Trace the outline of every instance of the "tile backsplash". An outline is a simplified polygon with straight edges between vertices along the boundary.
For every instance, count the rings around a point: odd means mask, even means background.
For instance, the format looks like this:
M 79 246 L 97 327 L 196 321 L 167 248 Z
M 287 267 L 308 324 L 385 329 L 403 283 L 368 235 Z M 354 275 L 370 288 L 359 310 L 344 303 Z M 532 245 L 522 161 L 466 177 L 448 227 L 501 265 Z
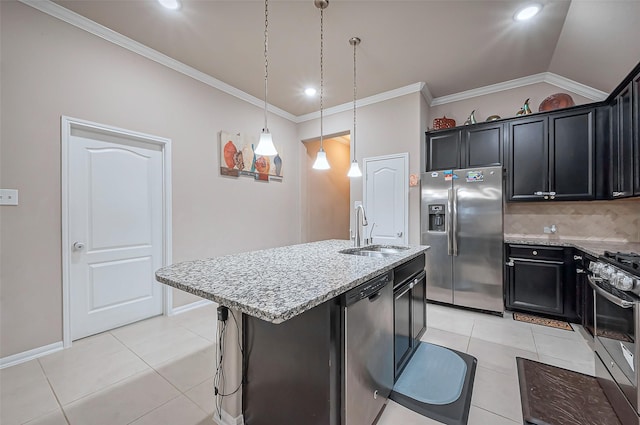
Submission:
M 620 242 L 640 242 L 640 199 L 636 198 L 628 200 L 575 202 L 506 203 L 504 211 L 504 234 L 510 237 L 517 237 L 521 236 L 531 238 L 556 239 L 602 240 Z M 553 234 L 545 234 L 543 229 L 553 224 L 557 225 L 557 232 Z

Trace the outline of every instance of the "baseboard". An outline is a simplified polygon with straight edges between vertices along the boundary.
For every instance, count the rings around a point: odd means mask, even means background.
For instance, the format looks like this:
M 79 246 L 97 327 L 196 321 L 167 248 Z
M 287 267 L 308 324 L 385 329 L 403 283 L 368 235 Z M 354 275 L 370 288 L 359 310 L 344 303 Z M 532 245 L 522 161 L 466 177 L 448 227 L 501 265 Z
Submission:
M 197 301 L 192 303 L 177 307 L 173 308 L 169 315 L 170 316 L 171 316 L 187 312 L 188 311 L 208 305 L 213 304 L 213 302 L 209 300 L 203 299 L 204 300 Z
M 229 414 L 226 411 L 222 410 L 222 414 L 220 418 L 217 413 L 213 413 L 213 420 L 216 424 L 221 425 L 244 425 L 244 420 L 242 414 L 234 418 Z
M 63 343 L 64 342 L 60 341 L 55 343 L 40 347 L 30 350 L 2 358 L 0 358 L 0 369 L 1 369 L 20 364 L 46 355 L 59 351 L 63 349 Z

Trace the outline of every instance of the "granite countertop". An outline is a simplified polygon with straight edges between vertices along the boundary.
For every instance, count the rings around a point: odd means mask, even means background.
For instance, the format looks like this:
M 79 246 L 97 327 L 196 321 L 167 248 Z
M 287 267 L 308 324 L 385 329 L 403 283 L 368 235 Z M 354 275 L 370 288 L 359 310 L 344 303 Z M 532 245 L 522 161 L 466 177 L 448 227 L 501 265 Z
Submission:
M 400 254 L 380 258 L 341 254 L 340 250 L 352 247 L 351 241 L 342 240 L 322 241 L 178 263 L 156 270 L 156 278 L 159 282 L 196 295 L 241 312 L 274 323 L 281 323 L 345 292 L 374 277 L 392 269 L 426 251 L 428 246 L 411 247 Z
M 548 246 L 564 246 L 573 247 L 596 257 L 602 255 L 604 251 L 621 252 L 633 252 L 640 253 L 640 242 L 626 242 L 608 241 L 588 240 L 552 239 L 530 238 L 519 236 L 515 236 L 505 235 L 504 239 L 504 243 Z

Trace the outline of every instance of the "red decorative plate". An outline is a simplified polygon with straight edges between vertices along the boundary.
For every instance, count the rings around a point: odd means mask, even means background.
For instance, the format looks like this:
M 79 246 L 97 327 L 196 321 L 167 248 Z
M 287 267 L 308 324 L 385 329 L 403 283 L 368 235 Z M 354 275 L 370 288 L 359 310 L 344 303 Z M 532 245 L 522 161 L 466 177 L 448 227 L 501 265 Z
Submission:
M 551 95 L 542 101 L 539 107 L 539 112 L 541 112 L 570 107 L 575 105 L 574 101 L 570 95 L 565 93 L 557 93 Z

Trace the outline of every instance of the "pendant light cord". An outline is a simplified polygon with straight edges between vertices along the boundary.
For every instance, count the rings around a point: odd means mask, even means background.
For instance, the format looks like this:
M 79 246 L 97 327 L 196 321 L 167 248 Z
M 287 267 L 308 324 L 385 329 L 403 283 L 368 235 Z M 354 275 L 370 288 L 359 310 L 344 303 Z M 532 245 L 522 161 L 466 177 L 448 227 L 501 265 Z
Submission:
M 264 92 L 265 92 L 264 99 L 264 130 L 268 132 L 267 123 L 267 110 L 268 78 L 268 0 L 265 0 L 265 18 L 264 41 L 264 47 L 265 69 Z
M 320 38 L 320 128 L 321 132 L 320 137 L 320 150 L 323 150 L 323 13 L 324 9 L 320 7 L 320 13 L 321 17 L 320 21 L 321 25 Z
M 352 136 L 353 144 L 353 160 L 356 161 L 356 95 L 357 91 L 356 86 L 356 47 L 358 43 L 354 41 L 352 44 L 354 49 L 353 54 L 354 63 L 353 78 L 354 83 L 353 94 L 353 138 Z

